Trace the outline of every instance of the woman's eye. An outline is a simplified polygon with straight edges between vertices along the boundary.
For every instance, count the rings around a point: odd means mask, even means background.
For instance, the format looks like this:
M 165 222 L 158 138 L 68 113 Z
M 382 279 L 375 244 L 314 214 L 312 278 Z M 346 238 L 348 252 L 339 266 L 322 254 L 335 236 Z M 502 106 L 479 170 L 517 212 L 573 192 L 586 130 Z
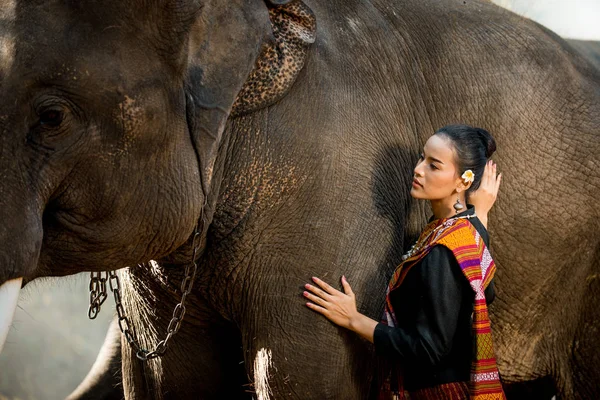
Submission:
M 423 160 L 424 159 L 424 155 L 425 154 L 421 153 L 419 155 L 419 161 Z
M 431 165 L 430 163 L 430 167 L 435 170 L 436 169 L 438 169 L 436 165 L 432 163 Z
M 62 123 L 63 119 L 63 113 L 59 110 L 47 110 L 42 113 L 39 118 L 39 125 L 50 127 L 57 127 Z

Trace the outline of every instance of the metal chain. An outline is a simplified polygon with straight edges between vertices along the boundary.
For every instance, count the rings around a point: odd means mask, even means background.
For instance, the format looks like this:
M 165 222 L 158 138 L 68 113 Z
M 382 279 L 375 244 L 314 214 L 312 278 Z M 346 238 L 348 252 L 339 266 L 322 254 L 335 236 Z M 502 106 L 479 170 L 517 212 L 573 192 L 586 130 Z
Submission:
M 106 301 L 107 297 L 106 288 L 106 284 L 108 273 L 104 271 L 105 272 L 91 272 L 89 287 L 90 293 L 90 305 L 88 311 L 88 317 L 91 319 L 95 319 L 99 313 L 101 309 L 101 305 Z
M 139 344 L 133 335 L 130 324 L 121 301 L 119 277 L 115 271 L 92 273 L 90 281 L 90 310 L 88 313 L 89 319 L 94 319 L 100 310 L 100 306 L 106 299 L 106 284 L 107 276 L 109 276 L 109 286 L 113 294 L 115 302 L 119 328 L 129 344 L 132 346 L 136 353 L 138 359 L 145 361 L 164 355 L 169 341 L 179 330 L 186 312 L 185 304 L 187 296 L 191 293 L 197 270 L 197 264 L 196 260 L 198 243 L 201 233 L 201 231 L 197 225 L 192 241 L 193 254 L 191 262 L 187 264 L 185 268 L 185 276 L 180 287 L 182 294 L 180 301 L 175 307 L 170 321 L 167 328 L 167 334 L 165 338 L 158 343 L 155 349 L 151 351 L 141 348 Z

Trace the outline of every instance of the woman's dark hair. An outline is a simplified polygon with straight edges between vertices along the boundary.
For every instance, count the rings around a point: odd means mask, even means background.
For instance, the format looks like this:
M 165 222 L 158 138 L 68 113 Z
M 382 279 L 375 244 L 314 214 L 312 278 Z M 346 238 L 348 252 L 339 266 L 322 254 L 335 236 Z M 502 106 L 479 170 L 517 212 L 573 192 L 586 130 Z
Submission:
M 496 150 L 496 144 L 494 139 L 489 132 L 481 128 L 472 127 L 467 125 L 448 125 L 436 131 L 435 135 L 440 135 L 449 139 L 456 153 L 456 161 L 459 171 L 459 176 L 463 174 L 465 170 L 472 170 L 475 175 L 475 178 L 471 186 L 467 191 L 467 194 L 478 189 L 480 185 L 487 161 Z

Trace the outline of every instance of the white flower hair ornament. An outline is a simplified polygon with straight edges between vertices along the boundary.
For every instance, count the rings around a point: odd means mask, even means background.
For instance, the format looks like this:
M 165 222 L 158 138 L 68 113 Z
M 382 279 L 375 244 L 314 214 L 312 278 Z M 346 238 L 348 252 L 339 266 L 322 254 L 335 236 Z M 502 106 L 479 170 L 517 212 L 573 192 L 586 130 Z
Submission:
M 468 184 L 469 182 L 473 182 L 475 178 L 475 174 L 469 169 L 464 172 L 462 176 L 461 176 L 465 184 Z

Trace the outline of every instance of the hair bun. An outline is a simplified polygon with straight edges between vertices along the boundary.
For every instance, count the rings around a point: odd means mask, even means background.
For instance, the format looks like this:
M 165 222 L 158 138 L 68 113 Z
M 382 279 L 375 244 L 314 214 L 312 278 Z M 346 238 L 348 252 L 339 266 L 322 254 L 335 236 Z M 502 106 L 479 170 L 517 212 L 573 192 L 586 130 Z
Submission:
M 492 155 L 496 150 L 496 144 L 494 139 L 490 133 L 484 129 L 480 128 L 477 128 L 477 131 L 486 148 L 486 158 L 490 158 Z

